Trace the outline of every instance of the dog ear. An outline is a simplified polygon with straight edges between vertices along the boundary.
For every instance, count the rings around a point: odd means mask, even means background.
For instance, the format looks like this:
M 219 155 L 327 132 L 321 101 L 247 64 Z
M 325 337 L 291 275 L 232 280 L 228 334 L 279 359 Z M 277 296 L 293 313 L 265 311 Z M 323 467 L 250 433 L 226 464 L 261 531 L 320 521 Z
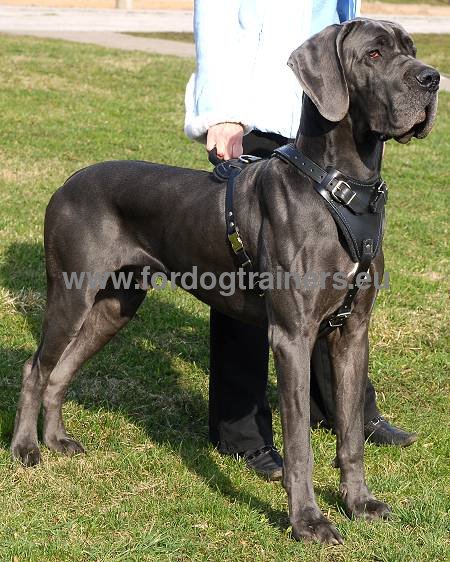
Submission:
M 347 85 L 341 62 L 341 53 L 342 41 L 348 32 L 346 25 L 335 24 L 327 27 L 323 30 L 310 38 L 292 53 L 287 63 L 298 79 L 304 91 L 316 106 L 322 116 L 333 122 L 337 122 L 343 119 L 349 110 L 349 97 Z

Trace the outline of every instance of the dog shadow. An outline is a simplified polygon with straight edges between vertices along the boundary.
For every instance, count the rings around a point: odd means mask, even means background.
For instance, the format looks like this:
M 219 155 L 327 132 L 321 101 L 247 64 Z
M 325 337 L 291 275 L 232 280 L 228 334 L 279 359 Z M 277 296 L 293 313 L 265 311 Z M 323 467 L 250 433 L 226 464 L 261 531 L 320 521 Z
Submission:
M 199 372 L 198 376 L 207 376 L 209 329 L 207 318 L 191 314 L 162 296 L 154 294 L 148 297 L 136 316 L 108 345 L 110 353 L 101 352 L 86 364 L 71 384 L 67 399 L 78 403 L 88 410 L 106 409 L 119 411 L 133 423 L 141 427 L 153 442 L 170 446 L 175 454 L 180 455 L 186 467 L 197 475 L 214 491 L 265 514 L 272 526 L 284 530 L 289 524 L 286 512 L 272 509 L 268 503 L 236 486 L 218 465 L 207 437 L 208 403 L 200 391 L 181 381 L 180 363 Z M 39 341 L 43 311 L 45 306 L 45 272 L 43 248 L 40 244 L 16 243 L 9 246 L 0 269 L 0 286 L 6 289 L 12 307 L 23 319 L 35 342 L 35 349 Z M 12 434 L 17 399 L 20 391 L 22 366 L 31 354 L 28 347 L 14 349 L 0 348 L 0 446 L 8 449 Z M 276 388 L 271 384 L 268 393 L 273 406 L 276 401 Z M 157 325 L 157 334 L 152 333 L 152 323 Z

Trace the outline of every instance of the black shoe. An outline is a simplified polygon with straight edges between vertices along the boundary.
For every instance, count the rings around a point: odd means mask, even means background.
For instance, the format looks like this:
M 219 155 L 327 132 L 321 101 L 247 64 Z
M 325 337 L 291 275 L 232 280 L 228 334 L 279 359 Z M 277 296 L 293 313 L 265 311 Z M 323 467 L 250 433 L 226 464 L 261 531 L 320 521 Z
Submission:
M 246 462 L 247 467 L 251 470 L 255 471 L 259 476 L 268 481 L 277 481 L 282 479 L 282 473 L 283 461 L 281 456 L 274 446 L 266 446 L 255 451 L 248 451 L 240 455 Z
M 407 432 L 390 424 L 386 419 L 381 416 L 377 416 L 368 422 L 364 427 L 365 438 L 370 442 L 379 445 L 390 445 L 402 447 L 406 447 L 415 442 L 418 438 L 418 434 Z

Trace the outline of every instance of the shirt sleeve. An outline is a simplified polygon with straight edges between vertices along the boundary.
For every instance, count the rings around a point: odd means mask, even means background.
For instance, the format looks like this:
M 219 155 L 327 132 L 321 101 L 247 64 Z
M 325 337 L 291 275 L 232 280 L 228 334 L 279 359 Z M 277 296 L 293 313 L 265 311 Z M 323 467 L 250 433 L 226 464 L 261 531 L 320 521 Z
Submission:
M 242 0 L 195 0 L 194 9 L 194 29 L 197 61 L 196 70 L 187 84 L 185 99 L 186 112 L 185 121 L 185 133 L 192 139 L 204 141 L 208 128 L 215 124 L 223 122 L 240 122 L 244 127 L 244 133 L 249 132 L 252 128 L 248 118 L 248 104 L 247 99 L 249 88 L 246 70 L 246 61 L 251 54 L 247 51 L 252 47 L 252 39 L 247 31 L 243 33 L 240 18 Z
M 344 22 L 355 18 L 360 16 L 361 0 L 337 0 L 337 10 L 340 22 Z

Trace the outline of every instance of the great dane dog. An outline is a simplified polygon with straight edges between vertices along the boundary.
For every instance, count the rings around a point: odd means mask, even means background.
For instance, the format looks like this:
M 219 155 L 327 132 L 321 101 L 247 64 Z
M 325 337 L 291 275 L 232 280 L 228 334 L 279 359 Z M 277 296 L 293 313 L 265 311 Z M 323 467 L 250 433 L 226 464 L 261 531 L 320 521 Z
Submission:
M 137 284 L 130 289 L 116 289 L 110 284 L 103 290 L 67 288 L 62 272 L 96 272 L 133 271 L 139 283 L 145 265 L 153 272 L 189 272 L 197 265 L 198 274 L 233 272 L 237 266 L 226 236 L 224 213 L 225 184 L 218 183 L 211 173 L 139 161 L 114 161 L 92 165 L 74 174 L 50 199 L 45 218 L 45 244 L 48 291 L 41 343 L 33 356 L 25 365 L 11 452 L 27 466 L 40 462 L 36 420 L 42 403 L 44 412 L 43 442 L 49 449 L 69 454 L 83 452 L 83 446 L 66 434 L 61 409 L 68 385 L 77 370 L 131 320 L 147 292 Z M 358 19 L 324 29 L 293 52 L 288 62 L 305 91 L 301 123 L 295 146 L 321 167 L 331 166 L 363 182 L 379 176 L 384 142 L 391 137 L 402 143 L 428 135 L 436 114 L 439 73 L 415 58 L 416 49 L 407 33 L 394 23 Z M 255 291 L 238 289 L 232 296 L 222 296 L 219 290 L 193 289 L 196 298 L 239 320 L 267 327 L 276 363 L 284 445 L 284 486 L 287 492 L 293 537 L 336 544 L 343 542 L 339 533 L 320 511 L 313 492 L 309 418 L 309 363 L 319 326 L 341 303 L 347 291 L 326 287 L 266 291 L 263 299 Z M 236 179 L 235 214 L 248 253 L 259 272 L 295 271 L 347 272 L 350 279 L 355 267 L 324 200 L 312 187 L 312 180 L 282 160 L 273 158 L 248 165 Z M 377 289 L 371 287 L 357 294 L 353 313 L 342 327 L 327 336 L 333 365 L 336 407 L 337 465 L 340 469 L 340 491 L 347 514 L 369 519 L 387 516 L 390 510 L 387 504 L 375 499 L 365 483 L 363 460 L 363 400 L 368 368 L 368 324 Z M 382 275 L 383 259 L 381 251 L 371 263 L 371 274 Z

